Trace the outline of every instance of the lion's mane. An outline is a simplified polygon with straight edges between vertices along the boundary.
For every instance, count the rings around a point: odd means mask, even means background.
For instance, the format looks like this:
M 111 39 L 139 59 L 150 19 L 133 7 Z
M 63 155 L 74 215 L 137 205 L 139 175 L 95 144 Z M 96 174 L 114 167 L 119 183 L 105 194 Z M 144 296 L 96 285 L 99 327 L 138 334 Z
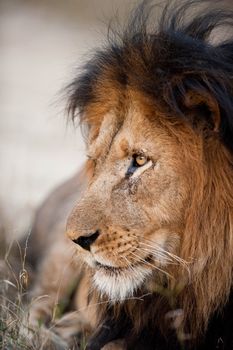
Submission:
M 203 5 L 204 1 L 190 1 L 178 7 L 168 5 L 163 12 L 158 26 L 154 26 L 150 13 L 157 9 L 146 2 L 137 9 L 123 34 L 110 28 L 108 42 L 104 48 L 96 52 L 84 68 L 84 73 L 76 78 L 69 86 L 69 111 L 74 119 L 78 118 L 88 128 L 94 124 L 97 133 L 101 117 L 111 106 L 111 101 L 115 98 L 114 91 L 124 91 L 124 86 L 129 86 L 145 95 L 152 104 L 155 100 L 165 123 L 172 124 L 184 119 L 198 133 L 202 133 L 202 148 L 195 151 L 200 154 L 199 161 L 193 160 L 193 173 L 189 175 L 194 178 L 190 207 L 187 212 L 180 256 L 189 263 L 190 280 L 180 289 L 176 299 L 176 307 L 184 310 L 184 331 L 195 338 L 202 335 L 207 330 L 213 315 L 222 310 L 229 300 L 233 281 L 233 66 L 233 39 L 211 43 L 211 35 L 217 29 L 226 26 L 232 31 L 233 27 L 233 15 L 230 11 L 201 9 L 190 21 L 186 20 L 196 4 Z M 114 315 L 126 315 L 135 332 L 140 333 L 150 324 L 151 329 L 158 328 L 168 309 L 165 305 L 164 296 L 156 293 L 144 302 L 129 301 L 115 306 Z M 177 128 L 177 136 L 183 148 L 188 150 L 193 141 L 190 135 Z M 187 94 L 191 91 L 199 96 L 199 100 L 192 103 L 187 103 Z M 209 98 L 219 112 L 220 119 L 214 120 Z M 180 266 L 173 268 L 173 276 L 178 277 L 185 273 Z M 171 288 L 173 282 L 169 281 L 167 285 Z

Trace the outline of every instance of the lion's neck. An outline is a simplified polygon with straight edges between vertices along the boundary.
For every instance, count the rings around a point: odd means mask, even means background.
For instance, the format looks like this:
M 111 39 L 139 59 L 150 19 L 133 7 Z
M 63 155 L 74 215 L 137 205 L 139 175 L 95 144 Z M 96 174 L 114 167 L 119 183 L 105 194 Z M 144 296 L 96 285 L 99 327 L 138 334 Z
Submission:
M 197 186 L 191 204 L 191 209 L 187 217 L 187 224 L 185 230 L 183 244 L 181 248 L 181 254 L 182 258 L 188 261 L 192 261 L 190 265 L 190 271 L 191 279 L 190 283 L 181 294 L 181 302 L 184 309 L 186 321 L 190 324 L 194 335 L 198 334 L 207 327 L 208 321 L 211 315 L 216 309 L 220 308 L 226 303 L 232 287 L 233 278 L 232 274 L 233 270 L 233 166 L 231 157 L 223 147 L 216 147 L 214 152 L 205 155 L 205 163 L 207 164 L 202 173 L 197 174 L 200 182 Z

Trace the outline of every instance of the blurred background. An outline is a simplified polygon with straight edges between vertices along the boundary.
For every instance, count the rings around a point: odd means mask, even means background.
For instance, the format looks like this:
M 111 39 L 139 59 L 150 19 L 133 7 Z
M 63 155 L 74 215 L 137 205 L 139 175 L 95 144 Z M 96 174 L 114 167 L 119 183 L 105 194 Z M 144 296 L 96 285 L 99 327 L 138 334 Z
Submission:
M 27 232 L 30 228 L 35 209 L 52 189 L 74 173 L 81 165 L 85 157 L 85 148 L 79 130 L 67 125 L 64 111 L 65 101 L 60 92 L 73 77 L 76 71 L 88 57 L 90 51 L 101 44 L 106 36 L 107 24 L 118 10 L 119 17 L 126 15 L 131 7 L 139 1 L 127 0 L 0 0 L 0 143 L 0 227 L 4 228 L 9 239 Z M 228 0 L 228 4 L 232 6 L 233 0 Z
M 0 143 L 0 224 L 5 230 L 9 240 L 29 230 L 35 209 L 52 189 L 74 173 L 81 165 L 85 157 L 85 149 L 79 129 L 74 129 L 72 125 L 68 125 L 64 109 L 66 101 L 62 96 L 61 91 L 73 77 L 77 70 L 87 58 L 92 48 L 100 46 L 105 36 L 109 19 L 118 11 L 121 16 L 135 2 L 126 0 L 0 0 Z

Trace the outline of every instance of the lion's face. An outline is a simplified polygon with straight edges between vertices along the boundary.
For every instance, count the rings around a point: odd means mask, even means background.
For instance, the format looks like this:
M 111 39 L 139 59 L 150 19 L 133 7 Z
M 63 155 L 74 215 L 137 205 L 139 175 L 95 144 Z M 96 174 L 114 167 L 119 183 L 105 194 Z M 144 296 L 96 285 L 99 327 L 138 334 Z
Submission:
M 93 270 L 93 280 L 96 287 L 103 293 L 112 299 L 121 300 L 132 295 L 140 287 L 146 287 L 146 282 L 154 274 L 169 270 L 169 266 L 177 262 L 172 254 L 178 254 L 181 240 L 185 209 L 188 198 L 188 179 L 190 175 L 189 163 L 185 159 L 182 149 L 177 138 L 166 130 L 161 123 L 155 123 L 155 116 L 145 115 L 143 104 L 135 102 L 128 110 L 124 118 L 119 121 L 119 116 L 113 111 L 106 114 L 101 123 L 95 136 L 90 138 L 87 152 L 93 169 L 88 187 L 84 195 L 74 209 L 68 221 L 67 233 L 69 237 L 77 242 L 80 237 L 94 237 L 93 242 L 85 249 L 76 244 L 77 253 Z

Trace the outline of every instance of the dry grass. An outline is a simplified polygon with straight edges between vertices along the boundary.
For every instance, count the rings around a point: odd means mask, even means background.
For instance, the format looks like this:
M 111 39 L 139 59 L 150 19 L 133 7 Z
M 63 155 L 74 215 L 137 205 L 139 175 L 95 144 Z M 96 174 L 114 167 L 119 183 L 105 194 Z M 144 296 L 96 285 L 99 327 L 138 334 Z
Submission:
M 28 321 L 30 306 L 29 290 L 33 279 L 33 274 L 31 268 L 26 264 L 27 242 L 20 246 L 18 242 L 14 242 L 8 245 L 5 238 L 6 236 L 4 229 L 0 229 L 0 349 L 9 350 L 21 349 L 24 350 L 64 350 L 85 349 L 86 341 L 84 337 L 80 339 L 75 339 L 72 345 L 70 346 L 48 328 L 47 330 L 43 324 L 38 324 L 37 331 L 30 329 Z
M 24 307 L 21 305 L 20 298 L 18 298 L 14 301 L 10 300 L 7 295 L 8 291 L 8 281 L 5 283 L 1 281 L 1 284 L 6 286 L 1 286 L 0 295 L 1 302 L 0 309 L 0 345 L 1 349 L 26 349 L 31 350 L 35 348 L 31 341 L 29 337 L 25 336 L 21 333 L 21 327 L 23 326 L 25 314 L 28 312 L 22 308 Z
M 27 319 L 28 312 L 28 308 L 23 305 L 23 301 L 25 298 L 27 293 L 26 284 L 28 279 L 27 276 L 27 272 L 25 266 L 25 254 L 22 256 L 22 251 L 18 245 L 19 244 L 13 244 L 7 245 L 5 237 L 6 237 L 4 229 L 2 227 L 0 234 L 0 349 L 35 349 L 30 339 L 21 331 L 23 326 L 27 329 L 24 324 Z M 18 254 L 15 254 L 16 251 L 18 246 Z M 16 256 L 19 255 L 20 259 Z

